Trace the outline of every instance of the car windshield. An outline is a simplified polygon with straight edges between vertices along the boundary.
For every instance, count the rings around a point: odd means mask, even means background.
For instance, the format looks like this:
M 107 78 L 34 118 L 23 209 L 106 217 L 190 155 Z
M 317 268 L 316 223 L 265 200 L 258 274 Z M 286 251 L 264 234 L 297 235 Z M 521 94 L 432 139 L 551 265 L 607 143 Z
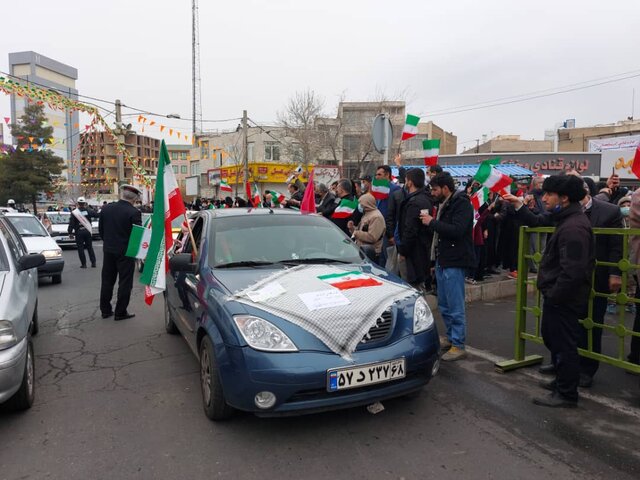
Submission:
M 31 216 L 27 216 L 13 217 L 11 216 L 7 218 L 13 225 L 21 236 L 26 237 L 44 237 L 48 236 L 47 232 L 39 221 L 35 217 Z
M 65 214 L 61 213 L 47 213 L 47 217 L 51 222 L 52 224 L 57 225 L 68 224 L 69 222 L 70 215 L 69 213 Z
M 334 224 L 322 217 L 302 215 L 277 215 L 253 215 L 217 218 L 213 221 L 214 237 L 214 246 L 210 260 L 214 267 L 225 268 L 267 265 L 277 263 L 291 264 L 300 263 L 362 263 L 363 258 L 358 247 L 346 237 Z

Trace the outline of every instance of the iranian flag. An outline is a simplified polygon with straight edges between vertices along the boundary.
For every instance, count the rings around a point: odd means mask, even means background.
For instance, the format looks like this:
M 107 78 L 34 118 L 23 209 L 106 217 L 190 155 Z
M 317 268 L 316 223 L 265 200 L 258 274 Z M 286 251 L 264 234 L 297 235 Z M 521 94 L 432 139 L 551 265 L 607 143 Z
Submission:
M 265 192 L 271 194 L 273 203 L 276 205 L 279 205 L 285 202 L 285 195 L 276 191 L 270 190 L 272 191 Z
M 483 205 L 488 201 L 490 189 L 484 187 L 475 192 L 471 197 L 471 202 L 476 213 L 480 208 Z
M 173 246 L 172 229 L 172 221 L 186 213 L 185 207 L 173 171 L 165 142 L 162 140 L 159 157 L 154 200 L 154 209 L 151 219 L 151 235 L 146 260 L 140 281 L 145 285 L 145 301 L 148 305 L 152 303 L 154 296 L 164 291 L 166 284 L 166 273 L 168 269 L 167 252 Z
M 233 190 L 232 188 L 226 181 L 222 180 L 220 184 L 220 192 L 226 192 L 230 193 L 234 191 Z
M 334 211 L 331 218 L 338 219 L 350 218 L 353 214 L 358 207 L 358 201 L 355 197 L 351 200 L 344 197 L 340 202 L 338 206 Z
M 390 181 L 386 179 L 382 179 L 374 178 L 372 182 L 371 193 L 377 200 L 383 200 L 389 198 L 390 188 Z
M 151 217 L 145 222 L 145 226 L 133 225 L 129 240 L 128 246 L 124 256 L 132 257 L 141 260 L 145 260 L 151 240 Z
M 640 179 L 640 146 L 638 146 L 635 152 L 635 153 L 631 168 L 632 168 L 632 172 Z
M 252 197 L 250 197 L 250 201 L 254 208 L 257 208 L 262 206 L 261 197 L 260 191 L 259 190 L 257 184 L 253 183 L 253 188 Z
M 475 180 L 485 187 L 487 187 L 490 191 L 498 193 L 502 195 L 508 193 L 505 189 L 512 184 L 512 179 L 507 175 L 500 173 L 494 166 L 499 162 L 499 158 L 483 161 L 480 165 L 474 179 Z
M 427 139 L 422 141 L 424 162 L 425 166 L 432 166 L 437 164 L 440 148 L 440 139 L 433 139 L 429 140 Z
M 303 199 L 300 205 L 300 210 L 302 214 L 316 214 L 316 208 L 314 190 L 314 177 L 315 169 L 312 169 L 309 179 L 307 187 L 304 193 Z
M 381 286 L 383 283 L 358 271 L 349 271 L 351 272 L 338 273 L 319 276 L 317 278 L 331 285 L 332 286 L 341 290 L 345 290 L 355 288 L 377 286 Z
M 406 120 L 403 130 L 401 140 L 402 141 L 409 139 L 417 135 L 418 131 L 418 125 L 420 117 L 408 114 Z

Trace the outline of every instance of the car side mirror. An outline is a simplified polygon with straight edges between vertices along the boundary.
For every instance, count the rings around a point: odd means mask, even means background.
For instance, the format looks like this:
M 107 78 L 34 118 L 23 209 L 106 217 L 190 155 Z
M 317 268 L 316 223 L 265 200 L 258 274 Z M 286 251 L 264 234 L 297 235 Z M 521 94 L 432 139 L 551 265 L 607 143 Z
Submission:
M 172 256 L 169 260 L 169 267 L 172 272 L 197 273 L 198 264 L 192 262 L 192 257 L 191 253 L 180 253 Z
M 47 262 L 43 254 L 28 254 L 22 256 L 18 261 L 17 267 L 19 272 L 20 272 L 41 266 Z

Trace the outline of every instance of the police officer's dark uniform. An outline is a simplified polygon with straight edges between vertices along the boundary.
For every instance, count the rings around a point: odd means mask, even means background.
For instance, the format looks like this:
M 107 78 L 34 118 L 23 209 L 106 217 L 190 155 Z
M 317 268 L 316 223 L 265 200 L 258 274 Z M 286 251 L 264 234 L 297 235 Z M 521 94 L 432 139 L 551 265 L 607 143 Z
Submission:
M 566 207 L 550 210 L 551 218 L 557 228 L 548 241 L 538 271 L 537 285 L 544 298 L 541 331 L 545 346 L 549 349 L 556 368 L 556 380 L 542 385 L 552 390 L 550 396 L 534 398 L 534 404 L 555 407 L 572 407 L 577 405 L 580 368 L 577 347 L 580 330 L 579 318 L 584 316 L 591 289 L 591 278 L 595 260 L 594 240 L 590 222 L 579 202 L 586 196 L 582 179 L 568 175 L 559 175 L 546 178 L 542 188 L 544 192 L 556 193 L 561 197 L 566 195 L 570 203 Z M 517 215 L 526 225 L 535 226 L 548 224 L 548 217 L 536 215 L 524 206 L 517 209 Z
M 133 225 L 141 225 L 141 212 L 127 200 L 121 199 L 119 201 L 105 205 L 100 212 L 99 223 L 99 232 L 103 242 L 104 261 L 102 271 L 102 281 L 100 299 L 100 307 L 103 318 L 107 318 L 114 314 L 111 303 L 115 281 L 119 278 L 117 297 L 115 308 L 115 320 L 122 320 L 136 316 L 127 312 L 132 288 L 135 268 L 135 259 L 125 255 Z M 137 188 L 130 185 L 125 185 L 120 188 L 133 192 L 140 196 L 140 192 Z
M 68 231 L 69 235 L 75 235 L 78 254 L 82 268 L 86 268 L 86 257 L 84 251 L 86 248 L 92 268 L 96 268 L 96 258 L 92 243 L 92 231 L 87 229 L 76 217 L 73 213 L 70 216 Z M 86 219 L 91 223 L 92 218 L 98 218 L 98 215 L 93 210 L 88 208 L 84 197 L 79 197 L 77 201 L 77 208 Z

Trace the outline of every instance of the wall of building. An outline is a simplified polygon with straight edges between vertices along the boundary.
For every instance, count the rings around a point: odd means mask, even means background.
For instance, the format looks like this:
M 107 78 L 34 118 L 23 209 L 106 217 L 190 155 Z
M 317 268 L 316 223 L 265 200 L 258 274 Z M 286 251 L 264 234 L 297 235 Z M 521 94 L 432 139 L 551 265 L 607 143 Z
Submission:
M 615 124 L 594 126 L 570 129 L 562 128 L 558 130 L 558 151 L 567 152 L 587 152 L 589 149 L 589 140 L 598 139 L 628 135 L 640 134 L 640 121 L 622 121 Z

